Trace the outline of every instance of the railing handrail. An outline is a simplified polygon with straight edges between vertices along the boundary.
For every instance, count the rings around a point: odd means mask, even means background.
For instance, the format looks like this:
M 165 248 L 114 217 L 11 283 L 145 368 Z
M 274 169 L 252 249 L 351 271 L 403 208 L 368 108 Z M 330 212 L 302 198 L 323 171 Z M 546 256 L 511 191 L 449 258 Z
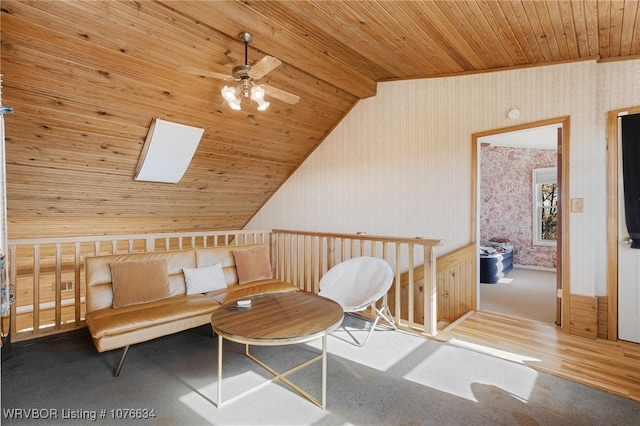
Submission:
M 234 234 L 234 235 L 253 234 L 269 234 L 271 230 L 232 230 L 230 231 L 213 231 L 191 232 L 152 233 L 108 235 L 110 234 L 91 236 L 76 236 L 33 238 L 8 239 L 8 246 L 42 244 L 95 242 L 96 241 L 120 241 L 127 240 L 173 238 L 186 238 L 208 236 L 214 236 Z
M 326 233 L 310 231 L 284 230 L 280 229 L 274 229 L 270 232 L 275 233 L 312 236 L 319 237 L 354 239 L 366 241 L 372 241 L 398 243 L 413 244 L 417 244 L 427 246 L 438 246 L 443 244 L 445 240 L 437 239 L 429 239 L 421 237 L 394 237 L 364 234 L 360 233 L 355 234 L 339 233 Z
M 460 258 L 466 258 L 475 255 L 475 251 L 476 243 L 472 243 L 441 256 L 437 258 L 437 265 L 436 272 L 439 273 L 451 267 L 452 264 L 456 264 Z M 413 278 L 415 282 L 423 279 L 423 268 L 419 266 L 414 269 L 414 274 Z M 409 284 L 409 272 L 408 271 L 401 273 L 400 286 L 403 287 Z

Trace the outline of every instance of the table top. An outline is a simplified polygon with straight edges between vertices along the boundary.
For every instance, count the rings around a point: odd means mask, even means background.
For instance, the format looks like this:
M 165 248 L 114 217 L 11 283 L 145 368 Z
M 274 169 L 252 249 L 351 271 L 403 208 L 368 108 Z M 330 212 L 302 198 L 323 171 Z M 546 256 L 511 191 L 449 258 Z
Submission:
M 236 306 L 236 300 L 226 303 L 214 311 L 211 321 L 213 329 L 219 335 L 229 340 L 241 343 L 269 346 L 274 345 L 300 343 L 316 339 L 338 327 L 343 319 L 343 310 L 339 304 L 329 299 L 314 294 L 299 292 L 287 292 L 256 295 L 242 299 L 251 301 L 251 307 L 243 310 L 228 310 L 232 306 Z

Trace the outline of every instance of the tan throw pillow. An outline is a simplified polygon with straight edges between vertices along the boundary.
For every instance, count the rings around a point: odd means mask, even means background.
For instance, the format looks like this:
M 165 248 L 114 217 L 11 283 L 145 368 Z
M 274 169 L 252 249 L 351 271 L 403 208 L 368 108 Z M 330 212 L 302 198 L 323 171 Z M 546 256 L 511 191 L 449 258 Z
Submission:
M 113 292 L 113 298 L 112 307 L 117 308 L 160 300 L 170 296 L 170 291 L 169 280 L 166 261 L 162 260 L 152 260 L 148 261 L 136 261 L 114 262 L 110 264 Z
M 233 250 L 239 284 L 243 284 L 259 280 L 268 279 L 273 278 L 269 256 L 268 248 L 264 246 L 241 250 Z

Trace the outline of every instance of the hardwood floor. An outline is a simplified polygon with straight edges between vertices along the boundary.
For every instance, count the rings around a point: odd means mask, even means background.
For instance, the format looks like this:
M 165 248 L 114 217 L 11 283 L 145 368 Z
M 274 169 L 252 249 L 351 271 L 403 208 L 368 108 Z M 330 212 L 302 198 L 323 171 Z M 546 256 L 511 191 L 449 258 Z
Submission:
M 594 340 L 566 334 L 553 325 L 491 312 L 482 311 L 472 313 L 444 329 L 438 337 L 453 344 L 488 353 L 522 363 L 532 368 L 632 399 L 640 402 L 640 345 L 621 341 Z

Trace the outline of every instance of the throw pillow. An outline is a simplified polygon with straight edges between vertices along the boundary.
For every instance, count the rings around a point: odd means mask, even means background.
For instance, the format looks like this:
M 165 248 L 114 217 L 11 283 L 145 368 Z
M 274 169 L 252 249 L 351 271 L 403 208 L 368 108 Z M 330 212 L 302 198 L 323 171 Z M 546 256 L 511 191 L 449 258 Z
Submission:
M 113 298 L 112 307 L 117 308 L 160 300 L 170 296 L 170 288 L 166 261 L 162 260 L 150 260 L 148 261 L 137 261 L 115 262 L 110 264 L 113 291 Z
M 239 250 L 233 250 L 239 284 L 243 284 L 259 280 L 268 279 L 273 278 L 269 256 L 268 248 L 264 246 L 249 249 Z
M 205 293 L 226 288 L 227 286 L 222 266 L 223 265 L 219 263 L 211 266 L 195 268 L 183 268 L 186 285 L 186 295 Z

